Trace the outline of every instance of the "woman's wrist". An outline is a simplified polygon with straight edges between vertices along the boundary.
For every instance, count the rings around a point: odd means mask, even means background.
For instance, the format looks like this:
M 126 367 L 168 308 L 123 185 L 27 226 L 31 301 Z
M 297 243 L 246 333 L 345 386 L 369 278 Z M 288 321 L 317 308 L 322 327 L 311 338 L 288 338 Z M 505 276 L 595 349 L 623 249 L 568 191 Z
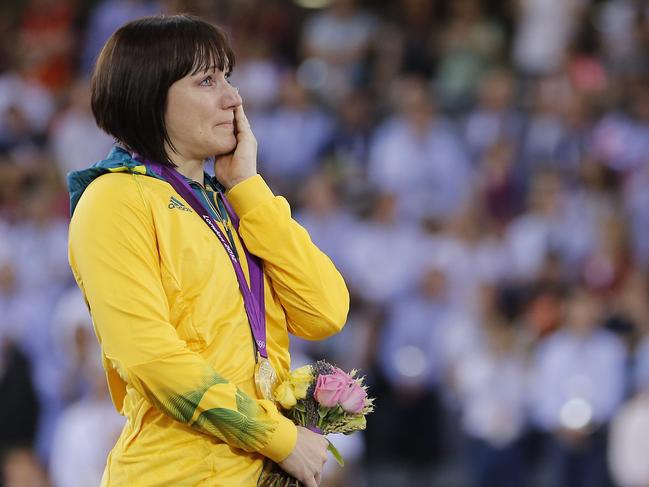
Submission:
M 236 177 L 230 180 L 226 181 L 223 182 L 223 184 L 226 189 L 226 191 L 228 191 L 238 184 L 254 176 L 258 173 L 254 173 L 249 175 Z

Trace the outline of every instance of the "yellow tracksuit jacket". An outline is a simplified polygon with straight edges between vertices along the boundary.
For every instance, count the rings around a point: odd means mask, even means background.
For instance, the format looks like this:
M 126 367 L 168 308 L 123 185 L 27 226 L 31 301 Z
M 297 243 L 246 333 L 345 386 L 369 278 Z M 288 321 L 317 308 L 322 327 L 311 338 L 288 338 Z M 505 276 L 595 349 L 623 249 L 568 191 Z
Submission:
M 211 230 L 170 185 L 136 164 L 125 151 L 115 148 L 108 159 L 84 171 L 68 176 L 74 203 L 69 235 L 69 258 L 74 276 L 88 303 L 101 347 L 111 396 L 118 411 L 128 420 L 108 459 L 101 487 L 204 486 L 256 486 L 265 456 L 278 462 L 288 456 L 296 443 L 296 427 L 269 401 L 257 398 L 254 381 L 255 354 L 252 336 L 235 273 L 226 253 Z M 331 261 L 311 242 L 307 232 L 292 219 L 289 206 L 284 198 L 274 195 L 259 175 L 238 184 L 226 194 L 240 218 L 239 235 L 251 253 L 263 259 L 268 350 L 270 359 L 280 378 L 285 377 L 290 367 L 289 333 L 308 339 L 322 339 L 340 331 L 345 321 L 350 298 L 343 280 Z M 240 256 L 245 255 L 236 232 L 235 243 Z M 240 261 L 247 277 L 247 263 L 244 257 Z

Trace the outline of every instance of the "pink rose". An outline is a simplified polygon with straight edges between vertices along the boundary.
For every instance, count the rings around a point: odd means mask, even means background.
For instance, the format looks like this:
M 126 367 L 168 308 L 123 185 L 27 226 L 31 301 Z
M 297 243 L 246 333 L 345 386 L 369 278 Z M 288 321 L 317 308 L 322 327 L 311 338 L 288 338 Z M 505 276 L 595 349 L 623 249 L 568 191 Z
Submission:
M 357 414 L 362 411 L 366 404 L 367 392 L 354 380 L 352 380 L 347 384 L 345 389 L 340 396 L 339 403 L 343 410 L 349 413 Z
M 314 393 L 314 397 L 319 404 L 325 407 L 334 407 L 339 403 L 340 397 L 347 387 L 349 380 L 345 373 L 341 374 L 337 372 L 333 374 L 325 375 L 319 375 L 316 383 L 316 387 Z
M 334 375 L 344 379 L 349 382 L 354 380 L 351 376 L 339 368 L 334 366 L 333 368 L 334 372 L 333 376 Z

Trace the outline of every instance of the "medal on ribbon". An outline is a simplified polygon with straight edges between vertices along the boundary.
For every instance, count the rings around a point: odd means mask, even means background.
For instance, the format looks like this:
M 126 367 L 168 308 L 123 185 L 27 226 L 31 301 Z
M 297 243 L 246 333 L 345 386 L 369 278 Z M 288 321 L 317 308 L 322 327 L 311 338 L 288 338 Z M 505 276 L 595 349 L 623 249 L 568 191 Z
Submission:
M 254 377 L 256 388 L 258 395 L 265 399 L 270 400 L 274 402 L 273 392 L 278 379 L 275 371 L 268 358 L 261 357 L 258 353 L 258 360 L 255 369 L 255 373 Z

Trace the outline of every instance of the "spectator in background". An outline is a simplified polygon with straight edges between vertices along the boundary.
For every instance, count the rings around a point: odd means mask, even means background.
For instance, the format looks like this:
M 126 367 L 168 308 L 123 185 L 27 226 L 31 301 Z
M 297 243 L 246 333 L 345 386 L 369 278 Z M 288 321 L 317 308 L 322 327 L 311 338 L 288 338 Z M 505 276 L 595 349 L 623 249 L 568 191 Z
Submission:
M 522 133 L 523 114 L 518 112 L 514 105 L 514 78 L 512 73 L 505 69 L 493 69 L 486 72 L 481 79 L 477 89 L 477 104 L 464 119 L 463 137 L 467 145 L 472 162 L 477 165 L 493 145 L 504 139 L 511 140 L 517 140 Z
M 0 323 L 0 396 L 2 400 L 0 408 L 0 457 L 4 450 L 17 446 L 32 446 L 35 438 L 39 407 L 32 381 L 31 372 L 31 366 L 26 356 L 9 337 L 7 328 L 5 328 L 4 323 Z
M 519 212 L 522 206 L 523 192 L 522 181 L 517 175 L 515 143 L 510 139 L 503 138 L 491 144 L 479 161 L 476 194 L 477 198 L 483 203 L 486 215 L 491 219 L 494 230 L 501 234 L 511 221 Z
M 645 3 L 630 0 L 606 0 L 596 12 L 596 24 L 600 33 L 601 54 L 613 71 L 625 78 L 631 75 L 646 75 L 649 71 L 646 55 L 648 36 L 647 38 L 648 18 Z
M 401 2 L 389 4 L 390 10 L 386 16 L 386 22 L 380 25 L 375 40 L 377 55 L 374 61 L 375 67 L 372 73 L 372 84 L 380 88 L 386 80 L 396 78 L 400 73 L 425 77 L 432 77 L 437 59 L 437 48 L 435 42 L 435 35 L 437 18 L 436 3 L 429 0 L 406 0 Z
M 629 223 L 630 238 L 634 261 L 638 263 L 645 269 L 649 269 L 649 191 L 646 190 L 649 186 L 649 164 L 646 164 L 643 168 L 636 172 L 635 177 L 629 179 L 623 190 L 623 203 Z
M 560 145 L 565 134 L 566 124 L 564 117 L 564 109 L 574 95 L 570 86 L 562 76 L 548 76 L 537 81 L 530 90 L 528 118 L 521 141 L 520 153 L 522 169 L 526 174 L 522 176 L 527 179 L 533 177 L 535 173 L 544 170 L 562 171 L 561 162 L 557 158 Z
M 280 98 L 277 108 L 252 120 L 259 145 L 260 161 L 265 173 L 273 184 L 294 200 L 297 182 L 306 177 L 317 169 L 319 156 L 326 141 L 330 138 L 333 127 L 333 121 L 322 109 L 315 104 L 310 95 L 301 84 L 294 72 L 287 72 L 280 85 Z
M 443 266 L 448 280 L 448 293 L 450 301 L 458 308 L 462 308 L 470 313 L 475 312 L 479 288 L 485 283 L 492 283 L 500 281 L 507 275 L 510 259 L 505 242 L 497 233 L 489 228 L 491 223 L 478 202 L 467 202 L 463 209 L 449 221 L 433 239 L 434 246 L 431 251 L 439 265 Z
M 503 301 L 499 295 L 499 290 L 491 286 L 484 286 L 481 291 L 481 338 L 470 352 L 458 357 L 451 369 L 451 381 L 459 400 L 462 417 L 462 425 L 466 438 L 467 468 L 470 473 L 470 485 L 477 487 L 522 487 L 525 483 L 525 461 L 522 441 L 526 423 L 527 359 L 520 332 L 503 310 Z
M 86 36 L 83 43 L 83 50 L 81 56 L 81 76 L 90 76 L 100 50 L 113 32 L 120 26 L 129 21 L 137 18 L 160 13 L 162 9 L 160 3 L 155 0 L 102 0 L 95 5 L 90 13 L 86 31 Z
M 51 330 L 52 347 L 58 367 L 61 371 L 61 395 L 66 405 L 77 401 L 94 389 L 94 376 L 89 372 L 94 368 L 101 367 L 101 355 L 97 356 L 95 343 L 96 339 L 88 308 L 80 291 L 76 288 L 68 288 L 57 301 L 52 311 Z
M 562 269 L 559 260 L 556 255 L 550 254 L 545 258 L 544 267 L 538 280 L 529 286 L 524 292 L 526 296 L 526 301 L 521 319 L 526 330 L 532 342 L 539 342 L 559 329 L 563 322 L 564 295 L 566 291 L 564 283 L 564 278 L 557 269 Z
M 369 219 L 358 224 L 356 228 L 345 236 L 345 261 L 343 265 L 351 292 L 363 301 L 380 307 L 384 304 L 403 297 L 420 277 L 422 256 L 429 255 L 431 249 L 429 240 L 418 226 L 399 218 L 397 206 L 397 195 L 384 193 L 377 196 L 371 209 Z
M 333 0 L 327 9 L 316 14 L 305 23 L 302 34 L 302 48 L 304 60 L 303 68 L 313 72 L 315 86 L 326 99 L 335 104 L 341 100 L 354 88 L 364 84 L 366 76 L 366 61 L 376 28 L 376 21 L 373 16 L 359 7 L 357 0 Z
M 71 81 L 73 76 L 74 54 L 76 37 L 74 4 L 72 0 L 29 0 L 22 13 L 19 32 L 19 56 L 24 64 L 29 78 L 36 81 L 55 93 L 61 92 Z
M 118 438 L 124 424 L 124 418 L 117 413 L 111 401 L 105 384 L 106 380 L 101 361 L 101 352 L 95 337 L 90 316 L 81 292 L 76 288 L 71 288 L 59 301 L 54 312 L 53 327 L 54 340 L 58 345 L 62 360 L 66 360 L 66 379 L 67 399 L 74 398 L 57 420 L 52 443 L 52 454 L 49 466 L 52 482 L 55 487 L 84 487 L 100 485 L 108 454 Z
M 516 31 L 512 51 L 514 64 L 519 72 L 525 75 L 541 76 L 553 74 L 562 66 L 567 49 L 575 35 L 581 15 L 590 0 L 517 0 L 515 4 L 516 10 Z
M 590 156 L 590 149 L 592 142 L 593 128 L 595 124 L 593 104 L 588 96 L 575 92 L 574 96 L 570 97 L 566 102 L 563 110 L 564 126 L 562 134 L 554 150 L 553 157 L 556 168 L 563 173 L 563 177 L 568 181 L 573 182 L 585 172 L 585 166 L 592 163 Z
M 321 155 L 322 163 L 335 173 L 335 177 L 341 181 L 345 197 L 350 198 L 352 206 L 367 195 L 367 175 L 370 146 L 377 112 L 370 97 L 367 92 L 358 90 L 348 95 L 338 107 L 335 128 L 329 139 L 324 145 Z
M 649 281 L 649 273 L 643 269 L 634 269 L 625 281 L 624 286 L 620 291 L 616 306 L 618 313 L 624 315 L 634 324 L 637 338 L 634 348 L 634 360 L 631 372 L 632 384 L 632 392 L 639 393 L 649 389 Z
M 603 487 L 609 485 L 606 463 L 607 428 L 624 396 L 626 351 L 623 344 L 616 336 L 601 328 L 602 308 L 593 293 L 584 288 L 576 288 L 568 299 L 564 328 L 542 341 L 535 355 L 532 374 L 530 405 L 533 420 L 540 429 L 550 435 L 551 461 L 556 476 L 553 485 L 560 487 Z
M 48 126 L 55 110 L 55 103 L 52 93 L 36 80 L 28 76 L 24 60 L 17 58 L 15 69 L 9 70 L 0 75 L 0 154 L 11 154 L 17 163 L 22 163 L 24 159 L 20 155 L 26 149 L 32 152 L 42 146 Z
M 376 392 L 381 408 L 375 413 L 378 417 L 376 425 L 367 432 L 369 460 L 371 464 L 369 484 L 378 487 L 406 487 L 431 484 L 434 466 L 440 460 L 441 442 L 441 426 L 443 419 L 439 388 L 442 374 L 442 354 L 439 347 L 442 328 L 452 326 L 449 320 L 453 314 L 452 304 L 448 298 L 447 280 L 443 272 L 433 266 L 428 265 L 413 291 L 408 295 L 390 304 L 377 354 L 377 372 L 381 385 Z M 400 418 L 396 422 L 388 418 Z
M 279 96 L 282 77 L 279 65 L 272 56 L 271 47 L 266 43 L 264 38 L 259 36 L 253 36 L 242 39 L 238 54 L 236 70 L 231 75 L 230 81 L 239 88 L 241 95 L 246 98 L 248 111 L 252 114 L 259 113 L 271 109 Z
M 299 62 L 300 36 L 305 20 L 314 15 L 310 13 L 305 18 L 304 11 L 298 6 L 299 2 L 287 2 L 283 0 L 253 0 L 242 2 L 227 0 L 221 0 L 217 7 L 213 0 L 177 0 L 176 3 L 185 3 L 184 9 L 176 9 L 177 13 L 195 10 L 197 15 L 219 25 L 227 25 L 233 37 L 233 44 L 238 46 L 251 40 L 263 43 L 277 68 L 295 67 Z M 320 11 L 314 9 L 313 14 Z
M 480 0 L 455 0 L 449 3 L 450 13 L 449 19 L 442 25 L 437 44 L 439 51 L 439 62 L 436 74 L 436 85 L 442 107 L 454 113 L 469 108 L 474 101 L 477 87 L 482 74 L 502 59 L 504 40 L 504 32 L 500 25 L 485 17 L 481 9 Z
M 631 269 L 630 251 L 627 226 L 624 220 L 613 214 L 602 214 L 598 221 L 598 238 L 594 239 L 591 251 L 584 262 L 581 278 L 590 288 L 596 291 L 604 298 L 611 298 L 623 284 Z
M 59 111 L 53 122 L 49 135 L 49 140 L 60 175 L 64 181 L 69 172 L 82 169 L 88 165 L 88 161 L 98 161 L 103 159 L 113 145 L 114 139 L 98 128 L 94 122 L 90 107 L 90 87 L 87 79 L 79 79 L 71 87 L 68 94 L 69 99 L 67 108 Z
M 39 460 L 29 448 L 14 448 L 5 453 L 0 459 L 0 479 L 3 487 L 50 487 L 50 483 L 45 470 Z
M 577 194 L 568 192 L 564 181 L 555 172 L 544 172 L 535 176 L 531 181 L 532 186 L 529 193 L 528 211 L 516 217 L 506 229 L 508 245 L 512 261 L 510 276 L 516 280 L 531 281 L 539 273 L 548 254 L 557 254 L 562 265 L 575 272 L 589 254 L 596 237 L 598 219 L 598 215 L 594 208 L 586 207 L 576 198 Z
M 0 306 L 3 318 L 13 329 L 14 337 L 29 358 L 33 371 L 34 383 L 42 409 L 40 414 L 36 450 L 42 459 L 48 458 L 52 429 L 61 404 L 59 383 L 60 373 L 54 357 L 50 334 L 51 312 L 59 296 L 71 282 L 72 277 L 67 260 L 67 221 L 57 212 L 56 199 L 58 182 L 53 171 L 44 172 L 38 176 L 32 175 L 23 180 L 16 214 L 17 222 L 9 227 L 8 237 L 11 244 L 15 275 L 14 282 L 6 294 L 0 294 Z
M 333 178 L 327 172 L 317 172 L 310 177 L 300 189 L 300 195 L 301 208 L 295 217 L 308 231 L 313 241 L 325 254 L 329 256 L 339 269 L 344 269 L 346 264 L 346 251 L 347 244 L 342 236 L 352 234 L 358 223 L 354 216 L 340 202 Z
M 644 79 L 639 79 L 625 88 L 627 110 L 613 109 L 605 112 L 594 127 L 592 145 L 591 149 L 593 158 L 604 165 L 615 173 L 623 176 L 635 172 L 647 164 L 646 159 L 649 152 L 649 90 Z
M 439 222 L 445 222 L 460 210 L 473 186 L 472 175 L 463 145 L 449 121 L 436 113 L 436 107 L 429 88 L 422 78 L 409 77 L 400 79 L 394 84 L 391 101 L 397 113 L 377 128 L 370 150 L 369 180 L 380 191 L 398 194 L 400 216 L 412 221 L 429 219 Z
M 619 487 L 646 487 L 649 483 L 649 464 L 646 459 L 646 453 L 649 449 L 649 393 L 645 389 L 622 406 L 611 423 L 610 446 L 608 456 L 608 463 L 615 485 Z
M 334 263 L 343 275 L 348 275 L 346 267 L 348 263 L 347 253 L 349 243 L 360 222 L 342 203 L 338 197 L 339 193 L 333 177 L 328 172 L 322 171 L 312 175 L 299 190 L 301 208 L 295 215 L 295 219 L 308 231 L 312 240 Z M 362 366 L 359 359 L 368 345 L 364 342 L 365 336 L 358 334 L 360 326 L 347 326 L 336 336 L 323 341 L 307 341 L 295 336 L 291 338 L 291 349 L 314 357 L 325 358 L 343 368 L 358 368 Z
M 649 321 L 649 281 L 645 273 L 636 271 L 627 279 L 625 288 L 622 292 L 620 306 L 643 334 L 635 349 L 634 358 L 634 366 L 631 373 L 633 395 L 620 409 L 611 424 L 610 443 L 608 459 L 612 477 L 618 487 L 644 487 L 649 485 L 649 465 L 646 460 L 646 453 L 649 446 L 649 337 L 647 333 Z

